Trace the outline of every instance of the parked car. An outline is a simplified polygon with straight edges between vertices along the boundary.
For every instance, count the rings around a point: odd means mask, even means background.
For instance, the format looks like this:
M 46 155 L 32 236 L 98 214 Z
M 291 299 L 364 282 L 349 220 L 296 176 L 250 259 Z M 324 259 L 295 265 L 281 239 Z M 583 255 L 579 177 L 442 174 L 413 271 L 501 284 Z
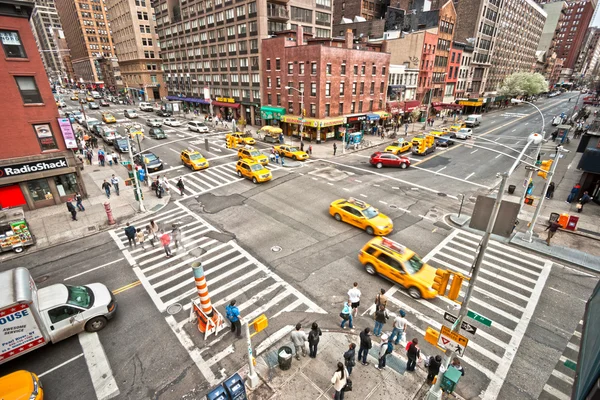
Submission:
M 156 139 L 166 139 L 167 137 L 166 133 L 160 128 L 150 128 L 148 134 L 149 137 Z
M 120 153 L 126 153 L 129 151 L 127 139 L 121 136 L 117 136 L 113 142 L 113 147 Z M 132 145 L 132 151 L 135 151 L 135 147 L 136 146 Z
M 90 131 L 92 131 L 94 125 L 98 125 L 102 123 L 98 119 L 92 118 L 88 118 L 84 121 L 83 122 L 83 126 Z
M 406 157 L 401 156 L 388 152 L 376 152 L 371 155 L 370 160 L 370 164 L 378 168 L 387 167 L 398 167 L 402 169 L 405 169 L 410 166 L 410 160 Z
M 144 152 L 141 154 L 139 154 L 134 157 L 134 161 L 136 164 L 146 168 L 149 172 L 153 172 L 158 171 L 163 169 L 163 164 L 159 157 L 154 154 L 155 153 L 149 152 Z
M 205 133 L 209 132 L 209 130 L 207 126 L 202 122 L 196 121 L 190 121 L 187 126 L 189 130 L 201 133 Z
M 152 104 L 145 102 L 141 102 L 139 105 L 140 110 L 143 111 L 153 111 L 153 107 Z
M 88 105 L 89 109 L 99 109 L 99 104 L 93 101 L 89 102 Z
M 100 102 L 100 106 L 105 107 L 109 107 L 110 105 L 110 104 L 107 100 L 103 99 L 101 99 Z
M 156 118 L 149 118 L 146 123 L 148 127 L 160 127 L 162 126 L 162 122 L 160 119 Z
M 459 139 L 465 139 L 463 140 L 471 139 L 472 135 L 472 129 L 470 128 L 460 128 L 456 133 L 456 138 Z
M 171 113 L 165 110 L 160 109 L 156 111 L 156 115 L 162 117 L 171 117 L 172 115 Z
M 138 117 L 136 110 L 132 109 L 126 109 L 124 113 L 125 117 L 132 119 Z
M 182 126 L 182 122 L 174 118 L 166 118 L 163 120 L 163 124 L 169 126 L 173 127 Z

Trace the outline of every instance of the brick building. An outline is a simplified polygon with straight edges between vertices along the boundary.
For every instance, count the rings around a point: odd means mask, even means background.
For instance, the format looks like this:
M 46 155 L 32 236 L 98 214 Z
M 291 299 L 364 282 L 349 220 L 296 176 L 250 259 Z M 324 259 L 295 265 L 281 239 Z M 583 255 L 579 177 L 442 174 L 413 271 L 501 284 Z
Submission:
M 21 206 L 29 210 L 60 203 L 72 197 L 75 191 L 86 192 L 73 153 L 70 149 L 77 146 L 68 118 L 59 118 L 58 111 L 33 34 L 29 21 L 33 8 L 32 2 L 14 0 L 6 1 L 0 0 L 0 40 L 2 56 L 0 56 L 0 87 L 4 88 L 0 100 L 0 109 L 10 110 L 10 118 L 4 118 L 3 125 L 2 144 L 0 148 L 0 208 Z
M 437 10 L 437 43 L 434 51 L 435 55 L 432 79 L 432 100 L 438 102 L 442 102 L 446 92 L 448 72 L 448 67 L 450 56 L 450 51 L 454 38 L 454 34 L 456 23 L 456 13 L 453 2 L 448 0 Z M 450 93 L 453 91 L 455 79 L 451 85 Z
M 453 45 L 450 50 L 450 55 L 448 59 L 448 63 L 446 77 L 446 85 L 445 85 L 443 101 L 445 103 L 452 103 L 455 99 L 455 95 L 458 79 L 458 75 L 460 68 L 462 59 L 462 55 L 463 49 L 460 47 L 455 48 Z
M 385 111 L 385 104 L 390 61 L 390 54 L 385 52 L 385 43 L 377 44 L 355 41 L 351 31 L 347 31 L 344 38 L 306 38 L 301 27 L 295 31 L 280 32 L 273 38 L 263 40 L 261 57 L 262 75 L 262 102 L 261 113 L 268 112 L 281 115 L 279 122 L 275 117 L 266 121 L 270 124 L 280 124 L 286 134 L 297 135 L 303 126 L 303 137 L 314 139 L 318 142 L 331 138 L 340 138 L 343 131 L 368 130 L 370 125 L 377 125 L 390 115 Z M 301 118 L 303 106 L 306 118 Z

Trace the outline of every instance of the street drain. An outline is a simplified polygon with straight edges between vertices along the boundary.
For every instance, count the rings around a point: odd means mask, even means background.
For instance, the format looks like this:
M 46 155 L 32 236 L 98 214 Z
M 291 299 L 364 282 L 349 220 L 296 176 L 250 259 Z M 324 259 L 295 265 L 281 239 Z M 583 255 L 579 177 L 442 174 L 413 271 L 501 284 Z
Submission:
M 272 252 L 279 252 L 283 249 L 279 246 L 273 246 L 271 249 Z
M 178 303 L 175 303 L 169 306 L 168 307 L 166 311 L 171 315 L 173 315 L 181 311 L 183 307 L 182 306 L 182 305 Z

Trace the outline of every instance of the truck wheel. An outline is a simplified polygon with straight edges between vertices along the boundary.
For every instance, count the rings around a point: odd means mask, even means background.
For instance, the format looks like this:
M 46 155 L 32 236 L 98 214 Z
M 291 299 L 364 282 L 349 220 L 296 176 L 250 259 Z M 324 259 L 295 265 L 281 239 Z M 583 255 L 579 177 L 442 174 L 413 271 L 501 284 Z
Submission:
M 24 248 L 20 246 L 18 247 L 13 248 L 13 250 L 15 253 L 19 253 L 23 252 Z
M 415 299 L 419 299 L 422 297 L 421 292 L 419 289 L 413 286 L 408 289 L 408 293 L 411 297 Z
M 365 264 L 365 269 L 367 273 L 371 275 L 375 275 L 376 274 L 376 270 L 374 266 L 370 263 L 366 263 L 368 264 Z
M 106 318 L 102 316 L 99 316 L 94 318 L 87 322 L 85 326 L 85 330 L 88 332 L 96 332 L 101 330 L 106 326 L 107 322 Z

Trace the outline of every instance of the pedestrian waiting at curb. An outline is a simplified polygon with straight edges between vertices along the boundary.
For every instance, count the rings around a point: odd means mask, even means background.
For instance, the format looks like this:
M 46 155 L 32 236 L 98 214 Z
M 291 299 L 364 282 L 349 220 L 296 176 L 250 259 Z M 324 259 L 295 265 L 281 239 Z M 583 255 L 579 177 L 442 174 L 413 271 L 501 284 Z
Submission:
M 360 305 L 360 301 L 361 293 L 359 289 L 358 288 L 358 283 L 354 282 L 353 286 L 348 292 L 349 302 L 351 305 L 352 310 L 351 311 L 354 317 L 356 317 L 358 313 L 358 308 Z
M 375 310 L 379 309 L 379 306 L 382 305 L 385 309 L 387 305 L 387 298 L 385 295 L 386 290 L 382 288 L 381 290 L 380 288 L 380 293 L 378 294 L 377 295 L 375 299 L 375 306 L 376 306 Z
M 411 342 L 409 342 L 406 349 L 407 353 L 406 354 L 408 359 L 407 364 L 406 371 L 414 371 L 417 362 L 420 357 L 420 350 L 418 346 L 418 339 L 414 338 Z
M 389 318 L 389 315 L 383 306 L 384 305 L 380 305 L 378 310 L 375 313 L 375 326 L 373 332 L 374 336 L 381 336 L 383 327 Z
M 349 324 L 350 329 L 353 329 L 353 320 L 349 303 L 347 300 L 344 304 L 343 310 L 341 311 L 340 316 L 342 319 L 341 325 L 340 325 L 342 329 L 345 329 L 345 325 L 347 321 Z
M 458 370 L 460 373 L 461 371 L 461 376 L 464 376 L 465 374 L 464 369 L 461 364 L 459 358 L 455 357 L 454 357 L 452 361 L 451 366 Z
M 311 329 L 308 335 L 309 353 L 309 357 L 316 358 L 317 352 L 318 344 L 320 340 L 320 336 L 322 336 L 322 332 L 317 323 L 318 322 L 313 322 Z
M 352 375 L 352 370 L 355 365 L 356 359 L 355 361 L 356 351 L 355 353 L 356 344 L 354 343 L 350 343 L 349 345 L 349 349 L 345 352 L 343 356 L 345 361 L 344 361 L 346 368 L 348 372 L 348 376 Z
M 568 203 L 572 203 L 575 199 L 581 187 L 579 184 L 576 184 L 571 190 L 571 191 L 566 201 Z
M 428 369 L 427 382 L 429 383 L 433 383 L 435 378 L 438 374 L 440 370 L 442 359 L 440 355 L 436 355 L 435 357 L 431 356 L 430 357 L 425 363 L 425 365 Z
M 332 378 L 331 382 L 333 385 L 335 392 L 334 396 L 334 400 L 344 400 L 344 390 L 348 382 L 348 374 L 345 368 L 343 363 L 338 362 L 337 369 Z
M 379 359 L 378 365 L 375 366 L 375 368 L 380 369 L 384 369 L 386 366 L 386 359 L 387 355 L 393 353 L 393 345 L 391 341 L 388 341 L 388 335 L 384 333 L 381 337 L 382 342 L 381 342 L 379 351 L 378 355 Z
M 336 143 L 334 141 L 333 146 L 333 153 L 334 157 L 336 155 L 337 147 Z
M 78 210 L 81 211 L 85 211 L 85 209 L 82 203 L 83 198 L 79 192 L 75 192 L 74 200 L 76 201 L 76 205 Z
M 583 195 L 579 200 L 579 202 L 577 205 L 577 212 L 580 213 L 581 213 L 584 205 L 588 203 L 593 199 L 591 198 L 593 197 L 589 196 L 588 191 L 585 191 Z
M 360 339 L 360 345 L 359 349 L 358 358 L 362 363 L 364 365 L 368 365 L 367 358 L 369 351 L 372 347 L 372 343 L 370 335 L 370 328 L 366 327 L 359 335 Z
M 552 199 L 555 190 L 555 186 L 554 182 L 551 182 L 548 187 L 546 194 L 546 199 Z
M 128 240 L 129 247 L 136 246 L 137 246 L 135 239 L 136 237 L 136 228 L 128 223 L 127 223 L 125 229 L 124 227 L 124 231 Z
M 406 341 L 406 330 L 408 322 L 405 318 L 406 314 L 404 310 L 399 310 L 399 315 L 397 315 L 394 321 L 393 325 L 393 329 L 389 339 L 391 341 L 395 340 L 394 344 L 397 345 L 402 341 Z
M 300 351 L 303 357 L 306 357 L 306 342 L 307 338 L 305 332 L 301 330 L 302 326 L 299 322 L 294 329 L 296 330 L 291 333 L 291 339 L 296 351 L 296 359 L 300 361 Z
M 242 338 L 241 330 L 240 313 L 238 307 L 235 306 L 236 302 L 234 298 L 226 308 L 226 318 L 230 321 L 231 325 L 231 332 L 236 334 L 236 338 Z

